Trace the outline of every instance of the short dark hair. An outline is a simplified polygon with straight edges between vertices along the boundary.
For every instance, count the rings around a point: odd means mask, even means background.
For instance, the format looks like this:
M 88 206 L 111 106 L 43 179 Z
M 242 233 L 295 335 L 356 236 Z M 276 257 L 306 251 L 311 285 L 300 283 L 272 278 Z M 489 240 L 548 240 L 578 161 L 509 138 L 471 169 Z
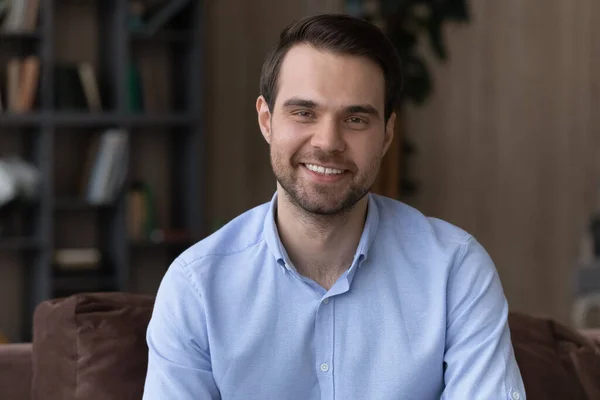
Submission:
M 267 56 L 262 67 L 260 79 L 260 93 L 265 99 L 269 109 L 273 110 L 277 94 L 279 73 L 284 58 L 287 53 L 294 45 L 306 43 L 317 48 L 339 53 L 366 57 L 377 63 L 383 71 L 385 82 L 384 114 L 386 123 L 394 109 L 402 87 L 402 75 L 400 57 L 395 47 L 384 33 L 376 26 L 363 19 L 343 14 L 321 14 L 300 19 L 290 24 L 281 32 L 279 40 Z

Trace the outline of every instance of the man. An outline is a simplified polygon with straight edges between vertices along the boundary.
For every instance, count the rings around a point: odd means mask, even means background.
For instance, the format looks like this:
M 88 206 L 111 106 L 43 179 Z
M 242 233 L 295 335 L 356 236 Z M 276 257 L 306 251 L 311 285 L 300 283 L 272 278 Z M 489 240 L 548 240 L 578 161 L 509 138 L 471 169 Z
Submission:
M 401 79 L 397 53 L 382 32 L 365 21 L 341 15 L 322 15 L 297 21 L 284 30 L 275 49 L 269 54 L 262 71 L 257 109 L 260 128 L 270 147 L 271 162 L 278 188 L 271 201 L 242 214 L 217 232 L 186 250 L 172 263 L 161 284 L 147 334 L 149 361 L 144 399 L 305 400 L 318 399 L 525 400 L 525 391 L 514 355 L 507 323 L 507 304 L 495 266 L 481 245 L 471 235 L 445 222 L 425 216 L 401 202 L 369 193 L 384 155 L 392 140 L 395 116 L 393 112 Z

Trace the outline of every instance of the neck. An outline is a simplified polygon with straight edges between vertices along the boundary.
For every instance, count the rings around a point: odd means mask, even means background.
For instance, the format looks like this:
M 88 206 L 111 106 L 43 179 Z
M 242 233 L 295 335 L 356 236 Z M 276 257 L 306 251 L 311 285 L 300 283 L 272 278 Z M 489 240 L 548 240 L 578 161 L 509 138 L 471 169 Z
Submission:
M 277 200 L 277 213 L 276 220 L 281 240 L 292 262 L 299 273 L 314 280 L 326 289 L 330 288 L 340 276 L 351 264 L 363 231 L 367 210 L 368 196 L 364 197 L 351 209 L 340 214 L 324 216 L 309 213 L 287 199 L 287 194 L 280 188 Z

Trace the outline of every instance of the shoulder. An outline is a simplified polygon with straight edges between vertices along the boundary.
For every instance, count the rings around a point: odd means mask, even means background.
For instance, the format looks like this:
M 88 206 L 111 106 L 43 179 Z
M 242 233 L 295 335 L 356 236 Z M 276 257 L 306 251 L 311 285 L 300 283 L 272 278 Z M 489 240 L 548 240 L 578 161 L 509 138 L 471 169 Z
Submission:
M 380 230 L 386 234 L 392 234 L 397 237 L 414 236 L 424 239 L 451 244 L 461 245 L 465 245 L 474 238 L 469 232 L 449 222 L 435 217 L 427 216 L 417 209 L 403 202 L 391 198 L 373 194 L 373 199 L 376 204 L 379 211 Z
M 201 260 L 225 258 L 249 251 L 263 241 L 263 228 L 265 220 L 269 212 L 270 203 L 263 203 L 241 214 L 213 233 L 188 248 L 179 255 L 174 261 L 182 267 L 191 268 L 203 264 Z
M 380 226 L 378 235 L 382 235 L 381 242 L 387 244 L 401 255 L 411 262 L 405 265 L 412 265 L 417 274 L 421 274 L 427 271 L 435 271 L 433 276 L 442 278 L 448 285 L 448 293 L 454 295 L 454 291 L 461 294 L 463 289 L 469 293 L 469 288 L 488 287 L 492 285 L 498 285 L 499 279 L 495 264 L 490 255 L 474 235 L 459 227 L 442 219 L 427 216 L 415 208 L 399 201 L 377 195 L 374 199 L 377 203 L 380 216 Z
M 495 266 L 489 254 L 473 234 L 458 226 L 442 219 L 425 215 L 414 207 L 396 200 L 380 196 L 374 196 L 379 215 L 378 243 L 386 247 L 383 251 L 407 258 L 415 265 L 419 273 L 430 270 L 435 270 L 437 275 L 449 277 L 456 276 L 457 270 L 469 274 L 494 274 Z

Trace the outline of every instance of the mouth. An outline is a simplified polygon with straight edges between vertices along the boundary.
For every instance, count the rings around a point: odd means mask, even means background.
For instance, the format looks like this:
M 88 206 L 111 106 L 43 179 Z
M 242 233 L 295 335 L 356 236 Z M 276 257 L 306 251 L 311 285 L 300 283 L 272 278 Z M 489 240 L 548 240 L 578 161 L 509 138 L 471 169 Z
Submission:
M 315 173 L 327 176 L 336 176 L 344 174 L 345 170 L 343 169 L 333 167 L 323 166 L 316 164 L 303 164 L 307 169 Z

